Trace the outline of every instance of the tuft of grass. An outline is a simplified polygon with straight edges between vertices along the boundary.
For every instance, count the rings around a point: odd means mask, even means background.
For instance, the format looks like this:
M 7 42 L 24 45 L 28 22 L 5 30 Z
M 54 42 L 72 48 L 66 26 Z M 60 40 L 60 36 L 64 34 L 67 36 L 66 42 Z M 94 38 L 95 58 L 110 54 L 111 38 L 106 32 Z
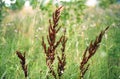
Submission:
M 57 71 L 59 78 L 60 79 L 60 78 L 64 72 L 66 63 L 66 58 L 65 51 L 67 39 L 65 35 L 66 31 L 65 29 L 64 34 L 62 40 L 61 39 L 62 49 L 61 47 L 62 55 L 60 59 L 60 56 L 57 56 L 58 60 L 58 66 Z
M 25 77 L 28 77 L 28 72 L 26 62 L 25 52 L 24 52 L 23 56 L 21 52 L 17 51 L 16 52 L 16 53 L 19 59 L 21 60 L 20 63 L 24 72 Z
M 55 59 L 55 55 L 57 51 L 58 50 L 56 50 L 60 43 L 62 44 L 62 49 L 61 47 L 62 54 L 62 58 L 61 58 L 58 56 L 57 55 L 58 60 L 58 70 L 57 68 L 58 72 L 59 79 L 60 77 L 63 73 L 64 69 L 64 67 L 66 63 L 65 59 L 66 59 L 64 52 L 65 50 L 65 45 L 67 40 L 65 36 L 65 32 L 63 36 L 62 35 L 58 41 L 56 41 L 56 37 L 59 30 L 60 30 L 61 26 L 60 27 L 56 27 L 58 26 L 58 22 L 60 17 L 60 13 L 63 7 L 62 6 L 58 8 L 58 10 L 57 8 L 53 14 L 52 21 L 52 23 L 50 19 L 49 21 L 49 25 L 48 32 L 49 34 L 47 36 L 47 40 L 49 45 L 47 49 L 46 44 L 44 41 L 44 37 L 42 37 L 42 45 L 44 49 L 44 52 L 46 56 L 46 65 L 47 65 L 49 69 L 49 73 L 51 73 L 54 78 L 57 79 L 57 76 L 54 69 L 53 68 L 53 63 Z
M 106 29 L 102 31 L 101 32 L 99 35 L 100 36 L 97 36 L 95 41 L 93 43 L 91 40 L 91 42 L 84 52 L 83 54 L 83 58 L 80 64 L 80 78 L 83 79 L 84 79 L 84 76 L 89 67 L 90 64 L 87 64 L 90 59 L 96 52 L 99 47 L 103 36 L 108 29 L 109 27 L 110 26 L 106 27 Z M 86 67 L 86 65 L 87 65 L 87 66 Z

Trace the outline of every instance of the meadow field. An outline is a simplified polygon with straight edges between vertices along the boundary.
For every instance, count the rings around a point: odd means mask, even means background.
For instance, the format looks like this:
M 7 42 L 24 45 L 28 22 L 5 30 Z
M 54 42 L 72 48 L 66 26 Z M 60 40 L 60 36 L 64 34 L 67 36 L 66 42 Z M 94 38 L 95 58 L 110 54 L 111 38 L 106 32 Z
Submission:
M 79 7 L 83 4 L 75 5 L 77 4 L 73 4 L 69 5 L 63 5 L 64 9 L 61 11 L 60 18 L 58 24 L 61 28 L 59 31 L 56 36 L 56 40 L 60 40 L 59 39 L 63 33 L 64 29 L 66 29 L 66 35 L 65 35 L 67 39 L 66 46 L 64 53 L 66 57 L 66 62 L 64 71 L 61 77 L 59 78 L 64 79 L 80 79 L 80 63 L 82 59 L 83 55 L 84 52 L 87 46 L 89 46 L 90 42 L 95 40 L 96 36 L 98 36 L 102 30 L 109 26 L 109 28 L 105 33 L 100 44 L 100 46 L 94 55 L 95 56 L 92 56 L 88 62 L 90 65 L 87 71 L 84 76 L 84 79 L 120 79 L 120 6 L 119 4 L 115 4 L 111 5 L 107 8 L 104 9 L 99 7 L 93 8 L 83 7 L 85 6 Z M 58 8 L 54 6 L 49 6 L 44 9 L 38 8 L 28 11 L 25 9 L 19 11 L 13 12 L 15 11 L 8 11 L 7 15 L 2 20 L 0 26 L 0 78 L 3 79 L 25 79 L 23 70 L 20 63 L 20 59 L 18 57 L 15 51 L 19 51 L 23 54 L 25 51 L 26 53 L 26 61 L 28 73 L 28 75 L 27 79 L 54 79 L 54 77 L 49 73 L 49 69 L 46 64 L 46 56 L 44 52 L 44 49 L 42 45 L 42 37 L 44 37 L 44 40 L 46 44 L 46 46 L 50 46 L 47 42 L 47 38 L 49 25 L 49 19 L 52 19 L 52 16 L 53 12 Z M 53 63 L 53 67 L 55 71 L 56 75 L 57 73 L 57 63 L 58 65 L 57 55 L 55 55 L 55 59 Z M 56 50 L 55 52 L 59 55 L 61 55 L 61 45 L 59 45 Z

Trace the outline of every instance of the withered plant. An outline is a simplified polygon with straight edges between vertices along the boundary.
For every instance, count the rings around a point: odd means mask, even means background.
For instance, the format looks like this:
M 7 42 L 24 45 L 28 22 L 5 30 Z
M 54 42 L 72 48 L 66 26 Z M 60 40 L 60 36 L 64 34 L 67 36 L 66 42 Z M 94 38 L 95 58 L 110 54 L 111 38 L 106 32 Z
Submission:
M 25 52 L 24 52 L 23 56 L 21 52 L 17 51 L 16 52 L 16 53 L 19 59 L 20 59 L 20 63 L 24 72 L 25 77 L 27 78 L 28 74 L 26 62 Z
M 67 40 L 67 39 L 65 35 L 66 31 L 65 29 L 64 34 L 61 41 L 62 46 L 61 50 L 62 52 L 62 56 L 60 57 L 61 56 L 57 56 L 58 60 L 58 66 L 57 71 L 59 78 L 60 79 L 60 78 L 64 72 L 66 63 L 65 49 L 65 48 Z
M 87 64 L 90 59 L 96 52 L 99 47 L 103 36 L 109 27 L 109 25 L 105 30 L 101 31 L 102 32 L 98 35 L 100 36 L 97 36 L 95 41 L 93 42 L 92 40 L 91 42 L 84 52 L 83 55 L 82 62 L 81 60 L 80 67 L 80 78 L 83 79 L 84 79 L 84 76 L 89 67 L 90 64 Z
M 62 26 L 58 26 L 58 22 L 60 17 L 60 13 L 62 8 L 62 6 L 57 9 L 55 11 L 52 16 L 53 16 L 52 19 L 52 23 L 50 19 L 49 21 L 49 25 L 47 38 L 48 44 L 50 46 L 46 47 L 46 43 L 44 41 L 44 37 L 42 37 L 42 45 L 44 49 L 44 52 L 46 56 L 46 65 L 47 65 L 49 69 L 51 74 L 52 74 L 55 79 L 57 79 L 57 76 L 52 66 L 53 66 L 53 63 L 55 59 L 56 49 L 60 43 L 61 42 L 63 47 L 62 50 L 62 52 L 64 52 L 65 46 L 66 41 L 67 41 L 65 37 L 65 35 L 60 37 L 61 38 L 57 41 L 56 42 L 57 37 L 56 39 L 56 34 L 57 34 L 61 27 Z M 59 64 L 58 70 L 60 71 L 59 73 L 58 71 L 59 76 L 61 74 L 61 70 L 62 69 L 59 69 L 63 67 L 62 71 L 63 69 L 64 71 L 64 66 L 66 65 L 62 66 L 59 65 L 61 65 L 63 65 L 65 62 L 64 58 L 65 59 L 64 53 L 62 58 L 61 60 L 59 56 L 57 57 L 59 61 Z

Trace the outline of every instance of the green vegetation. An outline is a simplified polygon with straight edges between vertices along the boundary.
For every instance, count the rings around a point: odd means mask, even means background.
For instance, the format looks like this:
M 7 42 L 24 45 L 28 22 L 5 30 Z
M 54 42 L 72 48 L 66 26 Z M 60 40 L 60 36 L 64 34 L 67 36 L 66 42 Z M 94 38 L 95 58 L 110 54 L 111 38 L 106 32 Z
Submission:
M 119 4 L 115 4 L 111 5 L 107 8 L 104 10 L 100 8 L 87 8 L 82 4 L 85 3 L 81 0 L 83 2 L 64 3 L 63 1 L 64 9 L 61 13 L 61 17 L 59 21 L 59 26 L 61 26 L 61 28 L 57 35 L 58 40 L 63 33 L 63 29 L 66 28 L 66 36 L 68 39 L 66 45 L 65 56 L 66 54 L 66 63 L 64 72 L 61 77 L 61 79 L 78 79 L 80 75 L 80 69 L 79 69 L 82 58 L 83 53 L 91 41 L 91 40 L 95 40 L 96 36 L 103 30 L 108 26 L 110 26 L 110 27 L 103 37 L 102 41 L 99 48 L 94 56 L 89 60 L 90 65 L 85 75 L 85 79 L 119 79 L 120 77 L 120 34 L 120 18 L 120 6 Z M 12 13 L 12 11 L 8 11 L 6 16 L 2 17 L 0 27 L 0 78 L 3 79 L 24 79 L 24 74 L 21 66 L 19 61 L 20 61 L 16 54 L 16 51 L 19 51 L 23 53 L 26 52 L 26 62 L 28 70 L 28 77 L 31 79 L 45 79 L 48 74 L 49 69 L 46 65 L 46 59 L 42 45 L 42 36 L 46 37 L 48 34 L 49 19 L 52 17 L 52 13 L 55 11 L 56 7 L 57 6 L 53 5 L 49 4 L 50 5 L 43 6 L 33 12 L 33 14 L 28 14 L 23 12 L 22 16 L 21 14 L 22 12 L 21 7 L 18 11 L 14 10 Z M 1 11 L 5 11 L 9 9 L 4 7 L 0 10 Z M 57 50 L 58 50 L 57 53 L 61 52 L 60 45 Z M 52 77 L 50 73 L 50 79 L 53 79 L 53 75 Z M 58 60 L 55 60 L 54 63 L 58 62 Z M 0 13 L 0 19 L 2 14 L 0 11 Z M 53 69 L 56 69 L 55 73 L 58 70 L 55 68 Z M 53 65 L 57 66 L 57 63 Z M 44 41 L 47 42 L 46 38 Z M 5 13 L 6 15 L 6 12 L 2 12 Z M 15 11 L 16 13 L 13 12 Z
M 100 0 L 99 2 L 101 3 L 99 4 L 102 8 L 106 8 L 110 6 L 112 4 L 117 3 L 117 0 Z

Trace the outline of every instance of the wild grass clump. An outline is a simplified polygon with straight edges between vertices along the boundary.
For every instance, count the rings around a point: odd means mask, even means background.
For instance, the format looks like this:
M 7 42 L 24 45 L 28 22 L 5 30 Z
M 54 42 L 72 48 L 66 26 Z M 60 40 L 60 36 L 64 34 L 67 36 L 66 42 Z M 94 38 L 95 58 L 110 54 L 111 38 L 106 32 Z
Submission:
M 48 67 L 49 70 L 47 74 L 45 78 L 49 79 L 51 77 L 48 74 L 51 74 L 54 79 L 61 79 L 63 74 L 65 70 L 65 66 L 67 65 L 66 62 L 67 62 L 66 60 L 67 58 L 65 53 L 67 40 L 68 40 L 66 36 L 66 29 L 64 30 L 62 35 L 61 35 L 59 39 L 57 35 L 61 28 L 61 26 L 59 26 L 59 21 L 61 12 L 63 8 L 62 6 L 55 10 L 55 11 L 52 16 L 52 21 L 50 18 L 49 20 L 48 35 L 46 37 L 46 40 L 45 39 L 43 36 L 42 39 L 42 46 L 44 51 L 46 62 L 45 62 L 47 67 Z M 96 52 L 99 47 L 102 40 L 103 36 L 108 29 L 109 28 L 108 26 L 105 30 L 101 31 L 101 33 L 96 37 L 95 41 L 91 41 L 91 42 L 84 52 L 82 58 L 82 59 L 78 68 L 80 68 L 80 75 L 79 73 L 80 79 L 84 79 L 85 74 L 86 72 L 89 68 L 90 64 L 88 64 L 88 62 L 93 56 Z M 16 53 L 18 57 L 21 61 L 20 61 L 22 68 L 22 69 L 24 72 L 25 77 L 28 77 L 28 73 L 26 61 L 25 52 L 22 56 L 22 53 L 18 51 L 16 51 Z M 58 51 L 59 47 L 61 50 L 62 51 Z M 72 71 L 68 73 L 74 74 L 72 72 Z M 45 42 L 47 40 L 48 43 L 45 43 Z M 56 63 L 55 60 L 59 61 Z M 57 67 L 54 65 L 55 64 L 57 64 Z M 76 50 L 71 48 L 70 48 L 72 50 Z
M 98 35 L 100 36 L 97 36 L 94 42 L 92 40 L 91 42 L 84 52 L 83 54 L 83 58 L 80 64 L 80 75 L 81 79 L 84 79 L 84 76 L 89 67 L 90 64 L 87 64 L 90 59 L 96 52 L 99 47 L 103 36 L 108 29 L 109 28 L 108 26 L 105 30 L 101 31 L 102 32 Z M 86 67 L 86 65 L 87 65 L 87 66 Z
M 58 59 L 58 64 L 57 71 L 59 78 L 60 79 L 60 78 L 64 72 L 66 63 L 66 58 L 65 51 L 67 39 L 65 35 L 66 31 L 65 29 L 64 34 L 61 41 L 62 46 L 61 50 L 62 54 L 60 58 L 59 54 L 57 57 Z
M 64 53 L 65 49 L 65 45 L 67 40 L 65 36 L 65 32 L 64 35 L 63 34 L 57 42 L 56 39 L 56 35 L 59 31 L 61 27 L 60 25 L 58 28 L 58 22 L 60 18 L 60 14 L 61 10 L 63 7 L 62 6 L 57 9 L 56 10 L 53 14 L 52 21 L 52 23 L 50 19 L 49 21 L 48 33 L 47 37 L 48 45 L 50 46 L 46 47 L 46 43 L 44 41 L 44 37 L 42 37 L 42 45 L 44 49 L 44 52 L 46 56 L 46 65 L 47 65 L 49 69 L 49 73 L 51 73 L 55 79 L 57 79 L 57 76 L 54 69 L 53 68 L 53 63 L 55 59 L 55 57 L 57 50 L 56 49 L 60 44 L 61 42 L 62 46 L 61 50 L 62 52 L 62 58 L 61 58 L 58 56 L 57 55 L 58 61 L 58 66 L 57 71 L 59 72 L 57 72 L 59 77 L 63 74 L 64 70 L 64 67 L 66 63 L 65 59 L 66 61 L 66 58 Z
M 17 51 L 16 52 L 16 53 L 19 59 L 20 59 L 20 63 L 22 67 L 23 73 L 24 71 L 24 76 L 27 77 L 28 75 L 28 73 L 26 61 L 25 52 L 24 52 L 23 56 L 21 52 Z

